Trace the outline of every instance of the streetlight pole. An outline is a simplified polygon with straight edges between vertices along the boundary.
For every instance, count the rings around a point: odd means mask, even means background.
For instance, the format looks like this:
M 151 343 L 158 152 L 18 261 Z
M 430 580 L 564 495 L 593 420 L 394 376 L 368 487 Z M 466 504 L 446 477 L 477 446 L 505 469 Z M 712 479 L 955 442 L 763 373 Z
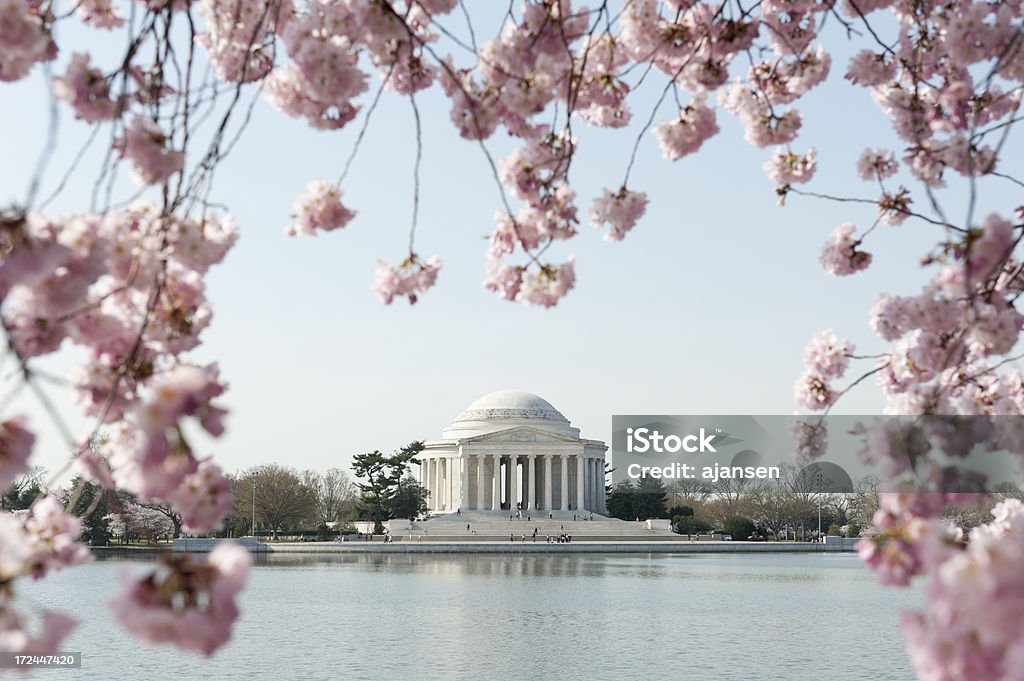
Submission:
M 821 499 L 822 493 L 821 489 L 822 485 L 822 474 L 819 469 L 816 473 L 817 498 L 818 504 L 818 542 L 822 541 L 821 504 Z
M 252 534 L 255 539 L 256 536 L 256 487 L 257 483 L 258 473 L 254 473 L 253 476 L 252 508 Z

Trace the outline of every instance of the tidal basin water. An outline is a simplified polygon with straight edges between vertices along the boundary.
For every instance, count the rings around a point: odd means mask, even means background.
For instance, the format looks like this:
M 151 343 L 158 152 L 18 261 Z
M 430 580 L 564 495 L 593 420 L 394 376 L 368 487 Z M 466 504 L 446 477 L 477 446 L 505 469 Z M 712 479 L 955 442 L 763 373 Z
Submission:
M 242 615 L 231 643 L 208 660 L 166 647 L 148 647 L 124 634 L 108 614 L 107 604 L 118 588 L 118 570 L 142 571 L 152 565 L 139 561 L 103 560 L 64 571 L 20 590 L 21 604 L 70 610 L 85 615 L 64 649 L 83 653 L 81 670 L 37 670 L 35 678 L 162 681 L 166 679 L 375 679 L 569 680 L 632 679 L 894 681 L 913 679 L 898 630 L 898 612 L 919 602 L 920 592 L 879 587 L 853 554 L 755 555 L 512 556 L 378 555 L 354 556 L 278 556 L 259 561 L 241 600 Z

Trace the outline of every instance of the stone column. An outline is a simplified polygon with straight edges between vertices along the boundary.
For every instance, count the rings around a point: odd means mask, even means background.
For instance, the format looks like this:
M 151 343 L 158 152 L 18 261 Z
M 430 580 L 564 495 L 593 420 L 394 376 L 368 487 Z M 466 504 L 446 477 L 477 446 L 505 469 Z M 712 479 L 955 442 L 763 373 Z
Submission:
M 544 456 L 544 508 L 549 511 L 553 510 L 552 497 L 552 459 L 550 454 Z
M 500 454 L 494 454 L 494 463 L 492 475 L 492 510 L 500 510 L 501 485 L 500 472 Z
M 597 507 L 597 482 L 598 478 L 597 473 L 597 460 L 593 458 L 590 459 L 591 475 L 590 494 L 591 498 L 591 502 L 589 506 L 590 510 L 595 510 Z
M 577 456 L 577 510 L 581 511 L 585 510 L 585 469 L 584 458 L 582 454 Z
M 512 490 L 512 495 L 510 499 L 511 508 L 515 510 L 521 488 L 521 478 L 518 466 L 518 457 L 514 456 L 510 456 L 511 469 L 511 473 L 510 477 L 511 481 L 510 489 Z
M 481 455 L 476 456 L 477 468 L 477 496 L 476 505 L 473 507 L 477 510 L 485 510 L 485 494 L 484 479 L 485 457 Z
M 436 493 L 434 489 L 433 481 L 435 470 L 435 461 L 433 457 L 426 460 L 425 464 L 427 468 L 426 473 L 426 480 L 425 487 L 430 491 L 429 500 L 429 508 L 432 510 L 436 510 Z
M 461 446 L 459 447 L 460 465 L 460 494 L 459 507 L 465 510 L 469 509 L 469 469 L 468 458 L 464 453 Z
M 523 456 L 522 461 L 522 486 L 520 489 L 522 500 L 522 510 L 526 510 L 528 508 L 529 500 L 529 484 L 532 480 L 529 470 L 529 456 Z
M 508 468 L 505 469 L 505 490 L 508 494 L 509 510 L 514 512 L 516 503 L 515 492 L 515 455 L 510 455 L 509 458 Z
M 526 506 L 528 510 L 532 511 L 536 510 L 536 497 L 535 493 L 536 483 L 536 464 L 535 466 L 536 455 L 530 453 L 526 458 L 527 483 Z
M 445 510 L 449 511 L 452 510 L 452 489 L 454 473 L 452 465 L 453 461 L 451 457 L 445 457 L 444 462 L 444 486 Z
M 445 462 L 443 457 L 439 457 L 436 461 L 437 470 L 436 475 L 435 485 L 437 489 L 438 505 L 438 511 L 444 510 L 445 504 L 444 481 L 445 474 L 444 465 Z
M 567 510 L 568 506 L 568 456 L 563 453 L 560 457 L 561 464 L 560 497 L 559 510 Z

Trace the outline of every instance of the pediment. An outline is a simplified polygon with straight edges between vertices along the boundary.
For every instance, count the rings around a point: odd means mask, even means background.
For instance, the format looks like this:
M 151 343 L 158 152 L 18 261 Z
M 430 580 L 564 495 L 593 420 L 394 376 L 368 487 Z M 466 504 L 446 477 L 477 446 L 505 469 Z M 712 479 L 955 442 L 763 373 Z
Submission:
M 480 443 L 521 444 L 544 443 L 579 443 L 578 439 L 527 426 L 514 427 L 461 439 L 463 443 Z

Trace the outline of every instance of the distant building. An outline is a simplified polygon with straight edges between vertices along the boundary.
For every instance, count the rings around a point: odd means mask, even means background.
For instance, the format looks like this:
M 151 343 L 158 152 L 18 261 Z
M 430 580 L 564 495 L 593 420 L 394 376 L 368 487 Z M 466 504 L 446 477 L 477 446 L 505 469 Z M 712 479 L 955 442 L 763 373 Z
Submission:
M 513 390 L 504 390 L 485 395 L 471 404 L 442 432 L 442 439 L 427 441 L 420 456 L 420 483 L 430 491 L 429 504 L 432 513 L 454 513 L 458 509 L 469 511 L 551 511 L 562 510 L 603 512 L 605 505 L 605 455 L 607 448 L 604 442 L 581 438 L 579 429 L 548 402 L 535 394 Z

